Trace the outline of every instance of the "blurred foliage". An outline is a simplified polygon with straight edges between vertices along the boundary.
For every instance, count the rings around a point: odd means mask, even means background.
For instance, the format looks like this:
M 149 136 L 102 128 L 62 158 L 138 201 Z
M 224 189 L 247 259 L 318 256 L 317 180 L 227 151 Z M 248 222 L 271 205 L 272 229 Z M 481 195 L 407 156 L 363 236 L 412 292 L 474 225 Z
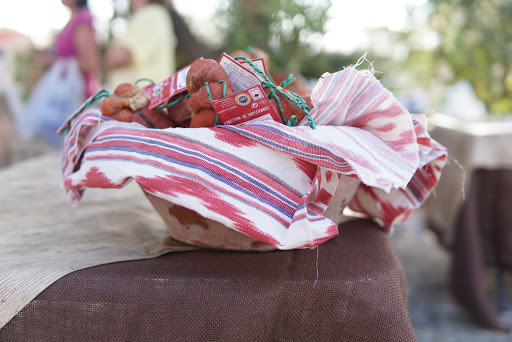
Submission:
M 226 0 L 219 3 L 217 12 L 213 19 L 222 37 L 220 46 L 214 42 L 218 40 L 203 36 L 191 37 L 190 34 L 198 35 L 190 25 L 190 21 L 177 17 L 175 12 L 173 17 L 174 29 L 177 35 L 178 41 L 177 61 L 178 67 L 183 67 L 199 56 L 216 59 L 223 51 L 228 53 L 238 50 L 246 50 L 250 47 L 260 48 L 269 54 L 271 64 L 269 68 L 274 71 L 283 71 L 299 73 L 309 79 L 316 79 L 326 72 L 335 72 L 355 63 L 363 55 L 365 51 L 358 51 L 347 54 L 321 51 L 315 41 L 320 41 L 325 33 L 325 25 L 329 17 L 332 0 Z M 113 22 L 127 15 L 126 0 L 114 0 L 114 13 Z M 385 64 L 391 67 L 390 58 L 382 56 L 374 56 L 378 61 L 379 68 Z M 183 42 L 196 47 L 192 53 L 183 54 L 184 46 Z M 381 76 L 376 74 L 377 79 Z
M 246 50 L 251 47 L 260 48 L 269 54 L 271 64 L 269 68 L 274 71 L 281 71 L 298 72 L 307 78 L 316 79 L 326 72 L 335 72 L 340 70 L 344 67 L 355 63 L 364 52 L 356 52 L 349 54 L 321 52 L 314 44 L 315 39 L 320 40 L 325 32 L 325 25 L 328 19 L 332 0 L 227 0 L 223 2 L 219 1 L 219 7 L 214 17 L 215 23 L 222 36 L 220 47 L 207 37 L 201 36 L 193 37 L 189 35 L 195 32 L 193 27 L 184 27 L 191 24 L 171 13 L 178 40 L 177 63 L 178 67 L 183 67 L 199 56 L 207 58 L 218 58 L 223 51 L 229 53 L 237 50 Z M 126 16 L 125 0 L 114 0 L 114 22 L 118 18 Z M 194 45 L 192 53 L 184 54 L 185 44 L 189 45 L 187 50 L 191 50 L 190 45 Z
M 312 5 L 311 1 L 277 0 L 230 0 L 228 6 L 218 11 L 219 24 L 224 35 L 222 50 L 228 53 L 237 50 L 245 50 L 249 47 L 260 48 L 269 54 L 271 62 L 270 68 L 274 70 L 284 70 L 303 71 L 306 64 L 309 69 L 319 68 L 322 62 L 328 57 L 324 54 L 317 60 L 310 58 L 313 49 L 308 41 L 319 37 L 325 33 L 325 24 L 328 18 L 328 11 L 331 5 L 331 0 L 325 0 Z
M 463 79 L 470 81 L 477 95 L 485 104 L 490 114 L 512 113 L 512 0 L 488 0 L 484 1 L 462 0 L 429 0 L 430 10 L 429 23 L 431 28 L 438 33 L 440 41 L 438 47 L 429 54 L 417 52 L 410 55 L 411 64 L 436 66 L 441 63 L 450 68 L 453 82 Z M 429 73 L 434 71 L 424 69 L 423 72 Z
M 326 72 L 333 73 L 343 69 L 343 68 L 356 63 L 363 53 L 361 52 L 355 52 L 350 54 L 332 53 L 322 51 L 317 53 L 312 52 L 301 55 L 301 66 L 299 70 L 306 78 L 313 79 L 318 79 Z

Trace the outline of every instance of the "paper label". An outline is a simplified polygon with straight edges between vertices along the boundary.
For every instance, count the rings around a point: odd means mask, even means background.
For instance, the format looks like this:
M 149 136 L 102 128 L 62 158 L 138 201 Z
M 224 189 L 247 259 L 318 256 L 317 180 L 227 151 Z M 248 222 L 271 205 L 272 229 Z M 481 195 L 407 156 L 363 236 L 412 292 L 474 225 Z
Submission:
M 187 90 L 186 84 L 186 80 L 187 74 L 191 66 L 194 62 L 181 69 L 167 79 L 155 85 L 151 85 L 152 89 L 150 96 L 150 103 L 149 108 L 152 110 L 159 105 L 164 103 L 177 94 L 178 94 Z
M 245 62 L 245 66 L 238 62 L 232 57 L 223 52 L 218 62 L 225 70 L 233 86 L 234 92 L 236 93 L 255 86 L 260 85 L 263 80 L 262 76 L 258 74 Z
M 214 101 L 212 103 L 213 108 L 219 117 L 219 121 L 223 124 L 230 125 L 234 125 L 255 120 L 274 119 L 272 120 L 280 121 L 279 117 L 273 108 L 270 102 L 265 95 L 264 91 L 260 85 L 257 85 L 250 88 L 225 98 Z
M 263 58 L 257 58 L 255 59 L 251 59 L 251 62 L 268 76 L 268 75 L 265 63 Z M 238 62 L 245 68 L 256 73 L 256 72 L 248 63 L 243 60 L 235 60 Z M 263 81 L 264 81 L 263 77 L 257 73 L 258 77 Z

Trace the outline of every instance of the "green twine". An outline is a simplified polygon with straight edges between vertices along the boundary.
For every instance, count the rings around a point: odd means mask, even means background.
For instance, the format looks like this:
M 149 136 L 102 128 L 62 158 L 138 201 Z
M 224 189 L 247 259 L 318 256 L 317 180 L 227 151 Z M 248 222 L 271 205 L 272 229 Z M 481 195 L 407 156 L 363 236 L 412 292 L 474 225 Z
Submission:
M 245 50 L 245 52 L 253 55 L 255 59 L 260 58 L 264 58 L 258 54 L 254 47 L 250 46 Z M 273 81 L 273 79 L 271 75 L 268 75 L 269 79 Z M 268 64 L 266 67 L 270 67 Z
M 66 127 L 62 129 L 59 135 L 63 133 L 67 133 L 72 122 L 75 118 L 94 103 L 99 100 L 108 96 L 109 96 L 109 92 L 104 89 L 102 89 L 88 99 L 81 107 L 68 121 Z
M 284 111 L 282 107 L 280 99 L 278 97 L 275 92 L 273 88 L 271 87 L 266 86 L 265 88 L 269 88 L 270 90 L 270 94 L 266 95 L 269 97 L 269 100 L 272 95 L 276 100 L 278 105 L 280 115 L 283 122 L 283 123 L 287 124 L 286 121 L 284 114 Z
M 223 88 L 222 97 L 220 98 L 225 98 L 227 89 L 227 85 L 225 81 L 226 80 L 224 80 L 218 81 L 218 84 L 223 84 Z M 213 100 L 209 86 L 208 82 L 205 82 L 205 86 L 207 91 L 208 97 L 210 102 L 213 102 Z
M 296 126 L 298 124 L 298 120 L 296 116 L 295 115 L 291 115 L 289 119 L 287 125 L 290 126 Z
M 266 96 L 271 96 L 275 98 L 278 104 L 278 106 L 283 123 L 289 126 L 294 122 L 294 120 L 290 120 L 286 121 L 281 103 L 276 92 L 278 93 L 292 103 L 296 108 L 301 109 L 304 113 L 308 121 L 311 128 L 316 130 L 316 126 L 313 120 L 309 115 L 311 110 L 306 104 L 304 100 L 298 95 L 292 92 L 286 93 L 280 89 L 274 84 L 270 81 L 266 74 L 262 71 L 250 60 L 243 56 L 239 56 L 234 59 L 237 60 L 242 60 L 247 63 L 257 72 L 263 77 L 264 81 L 264 88 L 268 88 L 271 92 Z M 290 84 L 290 75 L 282 82 L 285 83 Z M 297 120 L 295 117 L 295 122 Z
M 227 89 L 227 82 L 226 84 L 225 80 L 221 80 L 217 82 L 219 83 L 217 84 L 223 84 L 223 89 L 222 98 L 225 98 Z M 219 121 L 219 119 L 218 115 L 216 115 L 215 124 L 214 126 L 217 126 Z M 205 83 L 207 83 L 206 81 Z
M 157 84 L 152 80 L 148 78 L 142 78 L 137 80 L 136 79 L 135 83 L 137 86 L 139 82 L 146 81 L 152 84 L 153 85 Z
M 289 85 L 293 82 L 295 81 L 295 79 L 292 74 L 289 74 L 285 80 L 284 79 L 280 85 L 280 87 L 284 88 Z
M 110 95 L 108 91 L 104 89 L 102 89 L 95 94 L 91 97 L 81 106 L 80 110 L 75 113 L 68 121 L 66 127 L 63 128 L 59 134 L 66 133 L 69 131 L 69 128 L 73 120 L 86 109 L 88 108 L 97 101 L 106 97 Z M 155 130 L 157 128 L 147 117 L 138 110 L 134 111 Z M 178 102 L 182 100 L 182 99 L 175 101 Z M 113 94 L 115 96 L 119 96 L 114 94 Z
M 221 80 L 217 82 L 219 83 L 217 84 L 223 84 L 223 89 L 222 98 L 225 98 L 227 89 L 227 85 L 225 81 L 226 80 Z M 208 97 L 210 102 L 214 102 L 213 101 L 211 93 L 208 82 L 205 82 L 205 86 L 207 91 Z M 219 118 L 217 114 L 216 117 L 214 126 L 217 126 L 218 124 Z
M 186 94 L 177 100 L 174 101 L 165 105 L 160 105 L 155 107 L 154 109 L 161 109 L 168 108 L 175 105 L 184 100 L 188 98 L 190 98 L 190 94 Z
M 217 83 L 219 84 L 223 84 L 223 90 L 222 97 L 223 99 L 226 95 L 227 85 L 225 81 L 226 80 L 222 80 Z
M 205 82 L 205 85 L 209 100 L 209 102 L 213 102 L 213 101 L 209 87 L 208 82 Z
M 152 127 L 150 128 L 156 129 L 157 127 L 143 114 L 138 110 L 134 111 L 145 121 Z

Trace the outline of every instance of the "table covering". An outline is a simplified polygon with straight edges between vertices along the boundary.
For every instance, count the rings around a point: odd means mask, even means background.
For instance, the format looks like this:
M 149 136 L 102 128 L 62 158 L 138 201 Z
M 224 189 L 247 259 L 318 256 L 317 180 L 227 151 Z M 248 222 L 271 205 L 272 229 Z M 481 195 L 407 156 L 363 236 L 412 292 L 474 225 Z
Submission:
M 206 250 L 171 253 L 156 258 L 115 263 L 88 268 L 71 273 L 58 280 L 33 300 L 0 331 L 0 340 L 13 342 L 108 341 L 192 341 L 347 341 L 412 342 L 416 340 L 407 312 L 407 286 L 403 269 L 393 249 L 386 233 L 370 220 L 356 220 L 340 226 L 341 234 L 315 249 L 301 249 L 260 253 Z
M 450 157 L 446 166 L 443 170 L 443 174 L 433 196 L 427 201 L 425 206 L 429 222 L 444 243 L 450 244 L 453 239 L 458 214 L 469 191 L 473 172 L 479 169 L 493 170 L 508 169 L 512 168 L 512 117 L 499 118 L 483 120 L 465 120 L 438 113 L 429 117 L 430 135 L 448 149 Z
M 133 184 L 120 191 L 105 189 L 90 189 L 79 210 L 70 206 L 64 195 L 64 190 L 60 187 L 61 175 L 59 168 L 62 158 L 61 151 L 15 164 L 0 171 L 0 186 L 2 190 L 0 201 L 0 327 L 3 326 L 42 291 L 59 278 L 73 271 L 91 266 L 118 261 L 156 257 L 170 251 L 195 249 L 191 246 L 185 246 L 169 239 L 164 224 L 148 202 L 140 188 Z

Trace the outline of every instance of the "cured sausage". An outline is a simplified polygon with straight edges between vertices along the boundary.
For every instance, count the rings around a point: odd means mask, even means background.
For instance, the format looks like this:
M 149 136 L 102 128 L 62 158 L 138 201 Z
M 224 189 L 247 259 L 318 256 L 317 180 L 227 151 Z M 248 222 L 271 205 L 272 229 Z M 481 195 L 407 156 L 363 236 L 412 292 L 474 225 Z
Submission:
M 187 97 L 185 93 L 181 93 L 171 97 L 167 103 L 168 104 L 178 101 L 180 101 L 167 108 L 167 113 L 170 119 L 171 119 L 180 127 L 187 127 L 189 126 L 193 111 L 192 110 L 189 103 L 190 99 Z
M 208 86 L 204 86 L 200 88 L 197 92 L 190 94 L 190 100 L 189 105 L 193 112 L 197 112 L 201 109 L 206 108 L 212 108 L 211 102 L 234 94 L 233 89 L 226 86 L 225 91 L 224 90 L 224 84 L 214 83 L 208 83 Z M 209 100 L 211 95 L 211 101 Z
M 291 117 L 294 116 L 297 118 L 297 123 L 304 119 L 305 114 L 302 108 L 296 106 L 294 103 L 278 92 L 274 92 L 276 93 L 282 108 L 282 113 L 285 119 L 285 124 L 287 124 Z M 271 96 L 270 101 L 275 111 L 279 114 L 281 113 L 277 99 L 273 96 Z M 291 97 L 291 92 L 283 88 L 278 86 L 277 88 L 284 93 L 289 94 Z
M 193 63 L 187 74 L 186 82 L 187 88 L 190 94 L 197 92 L 200 88 L 204 86 L 207 81 L 210 84 L 217 83 L 221 81 L 226 82 L 228 88 L 232 89 L 232 85 L 226 72 L 222 66 L 216 61 L 211 59 L 210 59 L 202 59 Z
M 100 109 L 103 115 L 108 116 L 116 120 L 124 122 L 136 122 L 148 128 L 161 128 L 176 127 L 176 123 L 171 120 L 167 115 L 165 109 L 161 109 L 149 110 L 149 101 L 146 97 L 143 89 L 131 83 L 122 83 L 115 88 L 114 94 L 106 97 L 101 104 Z
M 216 125 L 217 115 L 213 109 L 211 102 L 234 94 L 233 88 L 225 69 L 215 61 L 210 59 L 202 59 L 193 64 L 187 74 L 186 83 L 188 91 L 190 95 L 189 105 L 193 112 L 191 117 L 190 128 L 207 127 L 212 127 Z

